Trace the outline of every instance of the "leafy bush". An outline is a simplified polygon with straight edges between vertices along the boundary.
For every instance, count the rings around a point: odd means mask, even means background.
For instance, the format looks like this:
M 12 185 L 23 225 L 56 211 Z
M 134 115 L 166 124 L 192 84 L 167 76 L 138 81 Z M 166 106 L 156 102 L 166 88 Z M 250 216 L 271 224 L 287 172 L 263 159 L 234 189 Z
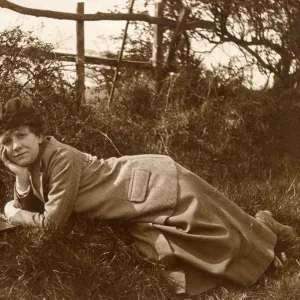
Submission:
M 206 71 L 199 65 L 194 65 L 183 69 L 179 74 L 171 74 L 165 81 L 160 95 L 156 96 L 151 85 L 139 85 L 137 81 L 122 88 L 122 97 L 117 98 L 109 113 L 111 117 L 109 128 L 122 153 L 130 154 L 151 152 L 168 154 L 178 161 L 204 177 L 209 181 L 217 184 L 225 178 L 239 181 L 246 177 L 251 177 L 258 180 L 264 180 L 269 176 L 296 175 L 299 162 L 299 147 L 297 137 L 300 131 L 298 93 L 293 91 L 280 92 L 272 90 L 260 91 L 250 90 L 244 87 L 240 76 L 233 76 L 229 79 L 221 76 L 222 72 L 216 75 Z M 101 113 L 101 122 L 105 122 L 107 113 L 104 109 Z M 124 141 L 119 144 L 119 137 Z M 118 111 L 124 112 L 119 116 Z

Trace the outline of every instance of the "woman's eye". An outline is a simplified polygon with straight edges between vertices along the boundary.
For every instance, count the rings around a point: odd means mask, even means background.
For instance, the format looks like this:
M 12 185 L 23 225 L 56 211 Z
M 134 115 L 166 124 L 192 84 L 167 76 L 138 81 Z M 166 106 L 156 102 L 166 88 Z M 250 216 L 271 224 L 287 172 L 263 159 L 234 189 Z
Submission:
M 18 139 L 19 137 L 20 139 L 25 137 L 27 135 L 23 133 L 19 133 L 18 135 Z
M 8 144 L 12 141 L 9 139 L 5 139 L 1 141 L 1 144 L 4 146 L 10 145 Z

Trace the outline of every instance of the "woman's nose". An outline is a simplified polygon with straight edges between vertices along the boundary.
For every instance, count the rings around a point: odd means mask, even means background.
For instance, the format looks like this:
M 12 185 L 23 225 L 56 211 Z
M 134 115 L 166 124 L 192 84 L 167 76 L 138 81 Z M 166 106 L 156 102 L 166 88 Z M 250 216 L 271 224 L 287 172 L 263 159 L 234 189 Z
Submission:
M 13 139 L 12 143 L 12 147 L 14 151 L 19 149 L 23 146 L 22 145 L 18 139 Z

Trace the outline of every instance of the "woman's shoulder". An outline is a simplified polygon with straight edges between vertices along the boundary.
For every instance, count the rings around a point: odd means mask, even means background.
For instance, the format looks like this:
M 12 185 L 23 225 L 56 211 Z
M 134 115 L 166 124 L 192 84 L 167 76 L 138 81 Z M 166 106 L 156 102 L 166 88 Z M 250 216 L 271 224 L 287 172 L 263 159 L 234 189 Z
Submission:
M 44 140 L 45 140 L 45 149 L 44 154 L 55 153 L 59 152 L 61 153 L 63 152 L 67 153 L 71 153 L 72 151 L 72 147 L 68 145 L 57 140 L 55 137 L 51 136 L 46 136 Z
M 44 165 L 47 165 L 54 160 L 64 160 L 66 161 L 73 160 L 74 156 L 74 150 L 76 149 L 68 145 L 57 140 L 55 137 L 51 136 L 46 136 L 44 140 L 45 142 L 45 147 L 44 152 L 42 156 L 42 160 Z

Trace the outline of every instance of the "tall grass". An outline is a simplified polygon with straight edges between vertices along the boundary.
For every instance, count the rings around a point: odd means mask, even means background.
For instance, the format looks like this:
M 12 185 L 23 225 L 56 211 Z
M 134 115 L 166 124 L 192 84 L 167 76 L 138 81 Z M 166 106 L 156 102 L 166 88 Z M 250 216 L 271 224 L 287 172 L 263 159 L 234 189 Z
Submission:
M 194 299 L 188 296 L 178 297 L 170 288 L 162 275 L 162 267 L 142 260 L 136 252 L 123 224 L 108 224 L 97 221 L 87 221 L 74 219 L 64 231 L 56 232 L 46 232 L 36 229 L 18 228 L 9 232 L 1 233 L 0 252 L 0 299 L 22 299 L 26 300 L 45 299 L 99 299 L 103 300 L 140 299 L 150 300 L 155 299 Z M 299 277 L 300 273 L 300 261 L 299 246 L 284 248 L 288 258 L 287 264 L 280 270 L 271 267 L 253 287 L 224 286 L 201 295 L 198 299 L 265 299 L 269 300 L 290 299 L 299 299 L 300 295 Z M 271 209 L 277 219 L 285 223 L 294 224 L 300 233 L 298 196 L 292 189 L 288 190 L 265 182 L 258 184 L 250 180 L 238 185 L 233 185 L 229 182 L 223 183 L 221 190 L 249 213 L 253 213 L 261 209 Z
M 124 229 L 91 222 L 79 221 L 69 232 L 42 232 L 38 230 L 18 229 L 1 235 L 1 244 L 0 299 L 7 299 L 144 299 L 166 299 L 171 293 L 169 288 L 158 271 L 158 266 L 153 266 L 139 259 L 127 237 L 124 237 Z

